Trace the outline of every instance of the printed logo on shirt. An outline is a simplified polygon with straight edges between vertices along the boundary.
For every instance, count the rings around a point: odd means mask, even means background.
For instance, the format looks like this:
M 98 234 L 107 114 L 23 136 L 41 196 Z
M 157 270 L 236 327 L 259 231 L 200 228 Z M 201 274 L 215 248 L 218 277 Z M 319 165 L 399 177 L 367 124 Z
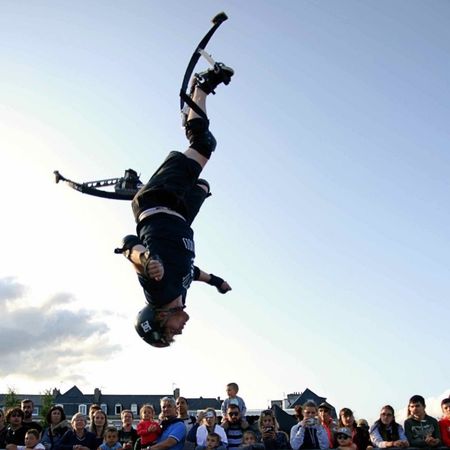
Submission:
M 195 253 L 195 246 L 194 241 L 188 238 L 182 238 L 183 244 L 186 249 Z

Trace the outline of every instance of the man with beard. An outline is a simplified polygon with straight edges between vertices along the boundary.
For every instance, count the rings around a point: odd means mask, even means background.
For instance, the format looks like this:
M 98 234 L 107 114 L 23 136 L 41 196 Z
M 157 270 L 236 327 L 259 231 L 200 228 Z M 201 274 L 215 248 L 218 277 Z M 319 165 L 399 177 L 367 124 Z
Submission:
M 242 418 L 240 409 L 238 405 L 230 404 L 227 409 L 225 420 L 222 422 L 222 426 L 225 430 L 228 440 L 228 448 L 230 449 L 239 447 L 242 443 L 243 438 L 243 434 L 249 426 L 248 422 Z
M 23 425 L 28 429 L 35 429 L 39 431 L 40 434 L 42 430 L 42 426 L 37 422 L 33 421 L 32 415 L 34 410 L 34 402 L 30 399 L 25 399 L 21 401 L 21 408 L 24 413 Z

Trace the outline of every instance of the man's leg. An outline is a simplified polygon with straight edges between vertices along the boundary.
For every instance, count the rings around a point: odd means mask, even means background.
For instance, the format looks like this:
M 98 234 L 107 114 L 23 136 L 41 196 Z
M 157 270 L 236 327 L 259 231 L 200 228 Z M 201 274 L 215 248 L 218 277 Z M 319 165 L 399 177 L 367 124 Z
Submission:
M 202 73 L 195 75 L 193 82 L 193 90 L 191 96 L 192 101 L 204 112 L 204 117 L 201 117 L 194 109 L 190 109 L 187 117 L 186 126 L 186 134 L 190 142 L 190 147 L 186 150 L 185 155 L 189 158 L 195 160 L 202 168 L 205 166 L 216 146 L 216 141 L 209 129 L 209 123 L 206 112 L 206 98 L 208 94 L 213 93 L 215 88 L 220 84 L 228 85 L 234 73 L 233 69 L 230 68 L 221 63 L 216 63 L 213 69 L 210 69 Z
M 215 139 L 208 129 L 208 122 L 206 119 L 202 118 L 191 108 L 189 111 L 186 124 L 186 132 L 190 141 L 191 145 L 208 147 L 208 140 L 209 142 L 209 147 L 215 147 Z M 189 158 L 194 160 L 200 164 L 202 168 L 204 168 L 209 159 L 207 156 L 207 151 L 200 152 L 194 148 L 190 147 L 183 153 Z M 207 94 L 197 86 L 195 86 L 191 98 L 199 107 L 206 115 L 206 100 Z M 196 145 L 194 141 L 195 137 L 193 135 L 194 133 L 203 134 L 202 139 L 204 142 Z M 192 129 L 191 136 L 189 134 Z M 192 119 L 198 119 L 195 121 Z M 201 153 L 206 153 L 205 155 Z

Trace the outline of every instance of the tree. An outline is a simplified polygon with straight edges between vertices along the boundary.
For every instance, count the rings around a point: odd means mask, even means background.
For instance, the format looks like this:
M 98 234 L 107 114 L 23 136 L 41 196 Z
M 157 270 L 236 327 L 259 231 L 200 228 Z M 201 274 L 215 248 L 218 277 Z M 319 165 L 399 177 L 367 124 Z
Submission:
M 55 397 L 54 396 L 51 389 L 47 389 L 42 393 L 41 394 L 41 424 L 45 427 L 49 425 L 46 420 L 47 413 L 54 404 Z
M 8 387 L 8 391 L 7 393 L 4 397 L 4 403 L 5 409 L 8 409 L 14 407 L 20 407 L 20 399 L 13 388 L 12 387 Z

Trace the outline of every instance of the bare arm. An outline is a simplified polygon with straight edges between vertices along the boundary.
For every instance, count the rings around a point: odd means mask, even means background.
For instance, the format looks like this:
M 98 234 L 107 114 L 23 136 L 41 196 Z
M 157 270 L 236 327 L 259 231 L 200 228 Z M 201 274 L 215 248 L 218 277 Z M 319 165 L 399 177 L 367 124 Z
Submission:
M 141 274 L 157 281 L 160 281 L 164 275 L 164 268 L 161 260 L 155 255 L 150 255 L 150 253 L 140 241 L 138 237 L 133 235 L 129 235 L 123 238 L 122 248 L 117 248 L 114 253 L 122 253 L 133 265 L 136 271 Z

